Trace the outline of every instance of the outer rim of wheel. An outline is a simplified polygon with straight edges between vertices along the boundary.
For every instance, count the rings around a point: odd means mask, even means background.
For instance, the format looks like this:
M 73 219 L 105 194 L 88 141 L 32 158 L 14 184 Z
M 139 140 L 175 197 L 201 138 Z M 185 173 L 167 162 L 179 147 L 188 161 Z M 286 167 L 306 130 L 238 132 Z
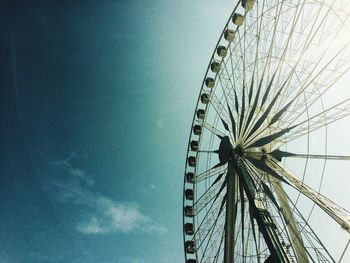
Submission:
M 222 31 L 214 49 L 205 73 L 197 100 L 196 105 L 193 116 L 187 147 L 187 151 L 185 164 L 185 168 L 183 190 L 183 228 L 183 244 L 184 248 L 185 262 L 191 259 L 197 260 L 197 251 L 194 253 L 196 258 L 191 258 L 191 253 L 186 252 L 186 241 L 188 241 L 185 226 L 186 223 L 192 223 L 195 230 L 195 221 L 194 217 L 189 217 L 185 216 L 185 210 L 186 204 L 191 203 L 193 208 L 194 199 L 189 203 L 186 198 L 185 191 L 190 188 L 194 193 L 194 183 L 189 183 L 186 176 L 189 171 L 193 170 L 194 175 L 196 172 L 196 167 L 193 167 L 188 164 L 188 158 L 192 156 L 198 159 L 198 152 L 192 151 L 191 148 L 191 142 L 193 139 L 197 139 L 200 146 L 201 135 L 194 135 L 193 129 L 195 122 L 197 118 L 196 113 L 198 109 L 203 109 L 206 114 L 208 106 L 206 104 L 204 108 L 201 107 L 201 96 L 204 92 L 202 91 L 207 91 L 210 96 L 215 88 L 207 88 L 205 82 L 209 75 L 211 64 L 214 61 L 220 61 L 220 64 L 225 58 L 214 59 L 219 56 L 216 55 L 217 49 L 224 40 L 227 44 L 227 48 L 232 43 L 228 41 L 224 38 L 225 29 L 228 29 L 230 24 L 233 24 L 232 19 L 233 16 L 236 12 L 242 0 L 239 0 L 234 8 L 225 25 Z M 239 26 L 235 25 L 235 31 L 238 31 Z M 212 73 L 215 74 L 214 82 L 216 79 L 218 73 Z

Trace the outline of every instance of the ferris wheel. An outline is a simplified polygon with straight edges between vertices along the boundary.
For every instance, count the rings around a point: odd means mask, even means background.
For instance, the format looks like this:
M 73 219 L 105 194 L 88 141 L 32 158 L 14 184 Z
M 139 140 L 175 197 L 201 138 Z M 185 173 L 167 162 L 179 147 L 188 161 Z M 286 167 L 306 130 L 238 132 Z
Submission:
M 323 217 L 329 217 L 333 223 L 350 237 L 350 212 L 327 197 L 321 191 L 327 163 L 336 162 L 338 166 L 349 162 L 350 156 L 329 153 L 327 129 L 350 114 L 350 98 L 334 102 L 332 91 L 350 69 L 350 2 L 345 0 L 238 0 L 222 32 L 209 62 L 196 104 L 188 145 L 185 169 L 183 207 L 183 231 L 185 262 L 190 263 L 222 262 L 226 263 L 241 262 L 290 262 L 341 262 L 350 242 L 341 243 L 341 253 L 335 257 L 314 229 L 311 218 L 316 211 L 320 210 Z

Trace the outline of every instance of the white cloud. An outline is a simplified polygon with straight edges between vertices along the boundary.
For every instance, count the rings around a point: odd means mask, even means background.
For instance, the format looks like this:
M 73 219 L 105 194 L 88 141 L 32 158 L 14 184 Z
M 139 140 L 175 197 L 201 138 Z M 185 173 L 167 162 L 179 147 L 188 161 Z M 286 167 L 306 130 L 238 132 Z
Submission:
M 54 176 L 50 188 L 56 199 L 61 202 L 75 204 L 89 209 L 89 213 L 84 212 L 76 226 L 77 231 L 86 234 L 103 234 L 119 232 L 127 233 L 135 231 L 163 233 L 167 232 L 166 228 L 140 212 L 139 208 L 135 203 L 118 202 L 94 190 L 94 180 L 84 171 L 72 165 L 72 161 L 77 155 L 71 154 L 67 159 L 51 162 L 52 168 L 58 170 L 58 175 Z
M 119 204 L 112 204 L 107 211 L 108 211 L 108 216 L 110 216 L 112 220 L 113 229 L 120 230 L 127 232 L 134 229 L 139 227 L 140 223 L 145 222 L 146 220 L 144 216 L 138 211 L 136 207 L 132 207 Z
M 103 227 L 102 226 L 100 220 L 96 217 L 95 216 L 91 216 L 88 222 L 82 222 L 78 223 L 77 228 L 77 230 L 83 233 L 88 234 L 96 234 L 105 233 L 108 231 Z
M 138 231 L 147 232 L 165 233 L 167 230 L 163 225 L 158 224 L 148 217 L 142 214 L 141 213 L 136 205 L 131 203 L 128 204 L 124 203 L 116 202 L 111 199 L 101 195 L 96 198 L 95 206 L 96 212 L 94 215 L 86 215 L 83 221 L 78 224 L 77 229 L 79 231 L 86 234 L 99 234 L 117 232 L 122 232 L 126 233 L 138 230 Z

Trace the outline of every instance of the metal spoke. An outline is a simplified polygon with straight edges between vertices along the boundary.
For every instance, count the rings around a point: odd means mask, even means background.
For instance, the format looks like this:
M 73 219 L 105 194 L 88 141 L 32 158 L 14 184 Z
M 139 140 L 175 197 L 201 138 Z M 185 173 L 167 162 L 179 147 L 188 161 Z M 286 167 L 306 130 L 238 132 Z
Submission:
M 310 154 L 302 154 L 289 152 L 277 150 L 274 151 L 270 153 L 270 155 L 277 159 L 289 157 L 298 158 L 318 159 L 327 160 L 340 160 L 338 161 L 345 160 L 350 160 L 350 156 L 338 155 L 330 155 L 326 154 L 322 155 Z
M 295 176 L 289 171 L 280 163 L 275 160 L 272 160 L 271 163 L 275 169 L 279 173 L 285 177 L 295 188 L 310 199 L 315 203 L 331 217 L 345 230 L 350 233 L 350 212 L 335 203 L 320 193 L 314 190 L 299 179 Z
M 310 133 L 319 129 L 334 122 L 344 118 L 350 115 L 350 99 L 347 99 L 330 108 L 325 110 L 313 116 L 308 119 L 297 124 L 299 127 L 294 130 L 290 130 L 286 138 L 282 138 L 279 142 L 285 143 L 289 142 L 298 138 L 305 135 L 305 134 Z

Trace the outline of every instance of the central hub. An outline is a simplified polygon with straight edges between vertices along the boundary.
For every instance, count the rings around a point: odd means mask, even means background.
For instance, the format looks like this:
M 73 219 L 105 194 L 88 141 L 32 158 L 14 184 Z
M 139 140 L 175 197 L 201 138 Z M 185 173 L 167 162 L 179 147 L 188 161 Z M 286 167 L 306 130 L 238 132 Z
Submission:
M 233 153 L 239 157 L 243 157 L 244 153 L 244 150 L 241 144 L 240 144 L 236 146 L 233 151 L 235 152 Z
M 242 158 L 245 154 L 245 152 L 243 146 L 240 144 L 236 145 L 236 147 L 234 148 L 228 136 L 222 137 L 218 152 L 219 156 L 220 163 L 223 164 L 227 163 L 230 160 L 236 160 L 236 161 L 240 158 Z

